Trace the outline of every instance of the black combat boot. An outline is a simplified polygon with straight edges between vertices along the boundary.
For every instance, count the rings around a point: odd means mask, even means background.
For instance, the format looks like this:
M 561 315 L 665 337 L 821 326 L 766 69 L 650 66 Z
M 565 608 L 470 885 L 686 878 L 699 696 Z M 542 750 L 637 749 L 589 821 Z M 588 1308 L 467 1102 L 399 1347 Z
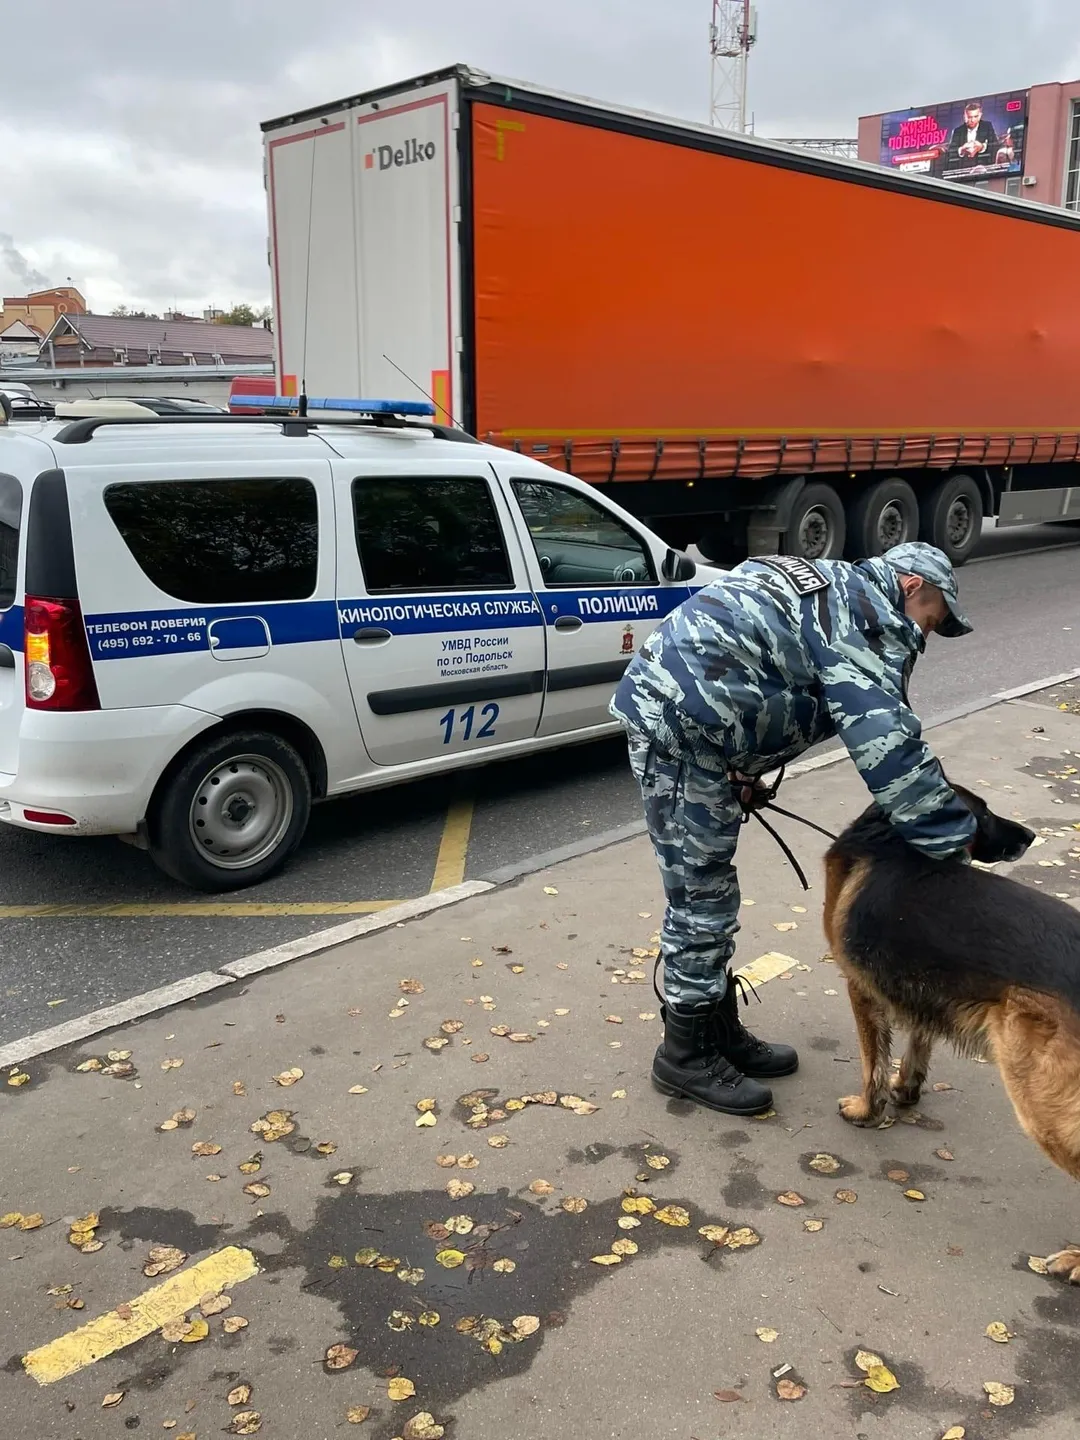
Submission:
M 748 1003 L 747 990 L 751 989 L 741 977 L 734 976 L 728 969 L 726 991 L 716 1011 L 717 1034 L 715 1043 L 731 1063 L 748 1076 L 768 1080 L 793 1074 L 798 1068 L 798 1055 L 794 1048 L 784 1044 L 761 1041 L 742 1024 L 738 1011 L 739 991 L 743 993 L 744 1003 Z
M 652 1084 L 664 1094 L 687 1099 L 711 1109 L 734 1115 L 752 1115 L 768 1110 L 772 1103 L 771 1090 L 742 1074 L 718 1049 L 717 1037 L 720 1026 L 717 1002 L 705 1002 L 699 1005 L 683 1007 L 665 1004 L 661 1011 L 664 1027 L 664 1040 L 655 1053 L 652 1071 Z

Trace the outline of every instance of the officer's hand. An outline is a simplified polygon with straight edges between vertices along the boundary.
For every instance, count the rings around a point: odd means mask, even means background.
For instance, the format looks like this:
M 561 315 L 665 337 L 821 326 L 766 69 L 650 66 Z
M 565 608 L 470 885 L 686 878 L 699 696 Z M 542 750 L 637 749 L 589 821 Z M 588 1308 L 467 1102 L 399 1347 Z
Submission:
M 731 769 L 728 773 L 728 780 L 737 788 L 736 792 L 739 803 L 744 810 L 751 811 L 762 808 L 767 804 L 770 797 L 768 788 L 760 777 L 756 778 L 750 777 Z

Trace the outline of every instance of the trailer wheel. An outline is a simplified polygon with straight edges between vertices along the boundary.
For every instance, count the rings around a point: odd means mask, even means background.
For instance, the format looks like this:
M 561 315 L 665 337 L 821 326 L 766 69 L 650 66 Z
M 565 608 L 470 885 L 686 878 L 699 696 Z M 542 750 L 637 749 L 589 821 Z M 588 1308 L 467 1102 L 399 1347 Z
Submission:
M 784 540 L 784 553 L 798 556 L 808 561 L 840 559 L 844 551 L 846 526 L 844 509 L 837 493 L 831 486 L 821 483 L 810 483 L 800 492 L 792 508 Z
M 917 539 L 920 521 L 918 502 L 912 487 L 899 476 L 874 483 L 855 497 L 848 508 L 847 554 L 850 559 L 879 556 L 895 546 Z
M 954 566 L 962 565 L 969 557 L 980 539 L 984 514 L 983 498 L 976 482 L 972 477 L 960 474 L 943 479 L 924 495 L 919 503 L 920 521 L 920 538 L 936 546 L 946 554 Z

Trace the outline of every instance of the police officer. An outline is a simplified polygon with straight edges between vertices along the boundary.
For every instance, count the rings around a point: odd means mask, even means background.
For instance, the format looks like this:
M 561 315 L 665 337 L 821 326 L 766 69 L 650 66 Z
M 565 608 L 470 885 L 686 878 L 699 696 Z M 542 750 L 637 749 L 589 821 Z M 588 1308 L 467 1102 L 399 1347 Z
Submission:
M 759 1040 L 742 1025 L 731 970 L 740 899 L 734 860 L 744 806 L 761 797 L 761 776 L 832 736 L 842 739 L 875 800 L 901 835 L 922 853 L 942 860 L 967 849 L 976 823 L 949 786 L 908 702 L 908 678 L 930 632 L 956 638 L 973 628 L 959 609 L 956 578 L 947 556 L 928 544 L 908 543 L 861 563 L 803 561 L 795 557 L 753 558 L 702 590 L 664 620 L 629 666 L 610 707 L 628 731 L 631 766 L 642 789 L 647 827 L 656 853 L 668 902 L 660 939 L 664 974 L 664 1038 L 655 1056 L 651 1078 L 659 1090 L 732 1115 L 761 1113 L 773 1102 L 767 1081 L 795 1072 L 799 1058 L 791 1046 Z

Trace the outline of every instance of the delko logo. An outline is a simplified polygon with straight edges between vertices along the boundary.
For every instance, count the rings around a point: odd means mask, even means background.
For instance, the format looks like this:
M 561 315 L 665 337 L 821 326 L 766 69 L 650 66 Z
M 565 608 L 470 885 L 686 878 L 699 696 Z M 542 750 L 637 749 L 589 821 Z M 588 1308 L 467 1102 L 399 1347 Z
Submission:
M 365 154 L 364 161 L 365 169 L 371 170 L 376 168 L 380 171 L 432 161 L 436 154 L 435 142 L 409 138 L 402 147 L 395 148 L 389 145 L 381 145 Z

